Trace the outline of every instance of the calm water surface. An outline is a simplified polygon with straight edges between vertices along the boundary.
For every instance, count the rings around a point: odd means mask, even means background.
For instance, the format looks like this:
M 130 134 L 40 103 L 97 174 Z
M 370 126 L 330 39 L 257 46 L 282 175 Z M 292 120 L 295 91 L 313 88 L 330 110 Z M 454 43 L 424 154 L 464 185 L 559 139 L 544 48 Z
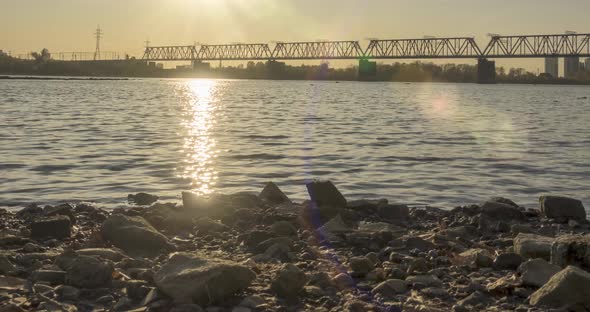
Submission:
M 393 201 L 419 205 L 427 204 L 448 208 L 461 204 L 477 203 L 491 196 L 506 196 L 524 205 L 534 206 L 539 195 L 548 192 L 578 197 L 590 208 L 590 87 L 573 86 L 363 83 L 202 80 L 58 81 L 0 81 L 0 206 L 20 206 L 31 202 L 48 203 L 77 200 L 97 202 L 105 208 L 125 204 L 127 194 L 143 191 L 159 195 L 166 200 L 178 200 L 182 189 L 207 194 L 215 192 L 259 191 L 267 181 L 276 181 L 294 200 L 306 199 L 305 181 L 314 178 L 332 179 L 348 198 L 387 198 Z

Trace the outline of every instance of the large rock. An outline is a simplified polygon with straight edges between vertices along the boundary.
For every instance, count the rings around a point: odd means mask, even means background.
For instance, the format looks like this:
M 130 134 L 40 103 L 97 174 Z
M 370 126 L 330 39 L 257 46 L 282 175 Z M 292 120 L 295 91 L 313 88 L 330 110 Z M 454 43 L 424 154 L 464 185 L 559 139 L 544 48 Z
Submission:
M 524 217 L 523 213 L 518 208 L 513 205 L 504 202 L 494 201 L 489 201 L 482 204 L 481 210 L 483 215 L 493 219 L 500 220 L 510 221 L 515 220 L 522 220 Z
M 340 240 L 340 235 L 351 232 L 353 231 L 352 227 L 346 224 L 340 215 L 338 215 L 332 219 L 317 230 L 318 235 L 321 239 L 329 241 L 336 241 Z
M 584 311 L 590 310 L 590 273 L 573 266 L 569 266 L 555 275 L 541 288 L 531 295 L 530 304 L 534 306 L 546 308 L 563 308 L 567 310 Z
M 134 203 L 136 205 L 143 206 L 147 206 L 152 204 L 158 200 L 159 198 L 158 196 L 145 193 L 139 193 L 135 194 L 129 194 L 128 196 L 128 200 L 130 203 Z
M 519 233 L 513 241 L 514 248 L 514 252 L 518 254 L 522 257 L 526 259 L 537 258 L 541 258 L 546 260 L 550 260 L 551 251 L 551 247 L 553 243 L 554 239 L 549 237 L 531 234 Z
M 493 261 L 492 256 L 490 252 L 484 249 L 470 249 L 458 255 L 462 258 L 466 259 L 467 262 L 477 267 L 490 267 L 493 265 Z
M 410 289 L 407 281 L 396 279 L 390 279 L 383 282 L 376 286 L 371 292 L 375 295 L 380 295 L 384 299 L 394 299 L 398 295 L 406 293 Z
M 126 252 L 133 255 L 144 255 L 153 256 L 158 255 L 163 251 L 168 251 L 174 249 L 165 236 L 160 233 L 144 219 L 138 216 L 132 217 L 121 215 L 113 215 L 104 222 L 102 226 L 102 234 L 103 238 L 109 241 Z
M 100 248 L 89 248 L 87 249 L 81 249 L 76 251 L 77 255 L 92 256 L 96 256 L 116 262 L 118 262 L 125 258 L 126 256 L 119 251 L 114 249 Z
M 176 303 L 195 303 L 204 305 L 222 301 L 235 293 L 248 287 L 257 275 L 246 267 L 242 265 L 229 261 L 203 258 L 191 253 L 174 253 L 154 276 L 154 281 L 160 291 L 173 298 Z
M 264 188 L 261 192 L 258 197 L 264 202 L 270 205 L 278 205 L 291 203 L 290 199 L 280 189 L 275 183 L 269 182 Z
M 66 270 L 66 284 L 81 288 L 101 288 L 110 286 L 114 269 L 112 263 L 102 261 L 94 257 L 88 256 L 78 256 L 70 262 Z
M 494 261 L 493 266 L 495 269 L 500 270 L 515 270 L 520 266 L 523 261 L 523 259 L 520 255 L 513 253 L 503 253 L 499 255 L 498 255 Z
M 388 220 L 404 221 L 408 219 L 409 215 L 409 207 L 406 205 L 400 205 L 402 204 L 395 205 L 388 204 L 384 205 L 379 205 L 377 209 L 378 215 L 382 218 Z
M 568 236 L 563 236 L 556 239 L 551 248 L 551 263 L 563 267 L 570 265 L 573 265 L 585 268 L 590 268 L 590 235 L 566 235 Z
M 542 259 L 533 259 L 521 264 L 518 270 L 521 277 L 522 284 L 525 286 L 540 287 L 544 285 L 553 276 L 561 270 L 561 268 L 555 265 L 553 265 Z
M 544 216 L 548 218 L 561 219 L 565 219 L 586 220 L 586 212 L 584 207 L 581 201 L 574 199 L 566 197 L 558 196 L 541 196 L 539 200 L 540 204 L 540 209 Z
M 66 279 L 66 272 L 62 271 L 48 270 L 38 270 L 31 273 L 31 280 L 38 282 L 44 282 L 48 283 L 52 285 L 60 285 L 65 283 Z
M 71 233 L 71 221 L 68 216 L 60 215 L 55 216 L 40 218 L 36 220 L 31 223 L 31 237 L 35 239 L 43 239 L 52 238 L 61 239 L 70 237 Z
M 297 297 L 297 295 L 303 288 L 306 284 L 308 280 L 306 274 L 300 269 L 296 266 L 292 264 L 285 264 L 276 274 L 271 284 L 271 290 L 276 293 L 279 297 L 288 298 L 293 298 Z
M 331 181 L 313 181 L 306 185 L 312 204 L 312 212 L 318 212 L 321 217 L 328 219 L 333 217 L 340 213 L 347 206 L 347 202 L 343 195 L 337 189 Z
M 228 195 L 222 194 L 216 194 L 211 197 L 204 197 L 194 193 L 188 192 L 183 192 L 182 194 L 183 206 L 185 211 L 198 216 L 221 217 L 231 214 L 237 210 L 243 208 L 255 209 L 263 206 L 262 200 L 255 194 L 243 192 Z

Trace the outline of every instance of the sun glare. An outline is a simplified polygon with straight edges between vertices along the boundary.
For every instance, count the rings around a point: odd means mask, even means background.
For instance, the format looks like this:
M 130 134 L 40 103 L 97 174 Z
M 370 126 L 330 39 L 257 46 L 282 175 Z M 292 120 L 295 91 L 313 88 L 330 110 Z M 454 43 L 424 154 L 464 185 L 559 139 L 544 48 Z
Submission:
M 185 159 L 185 166 L 181 176 L 191 180 L 191 187 L 194 193 L 205 195 L 212 193 L 213 186 L 216 184 L 217 177 L 217 173 L 214 168 L 214 160 L 217 156 L 216 146 L 216 142 L 211 133 L 212 128 L 215 123 L 214 113 L 216 112 L 217 106 L 215 100 L 215 94 L 217 90 L 217 82 L 214 80 L 192 80 L 181 86 L 182 90 L 185 108 L 185 120 L 184 125 L 186 128 L 187 134 L 184 145 Z

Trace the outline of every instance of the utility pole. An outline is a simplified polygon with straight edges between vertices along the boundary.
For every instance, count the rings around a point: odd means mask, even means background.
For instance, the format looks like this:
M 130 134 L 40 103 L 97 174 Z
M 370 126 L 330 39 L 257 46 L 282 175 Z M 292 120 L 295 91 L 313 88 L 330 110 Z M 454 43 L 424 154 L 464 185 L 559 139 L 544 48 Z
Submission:
M 96 39 L 96 47 L 94 55 L 94 60 L 100 60 L 100 39 L 102 38 L 103 34 L 102 30 L 101 29 L 99 24 L 94 34 Z

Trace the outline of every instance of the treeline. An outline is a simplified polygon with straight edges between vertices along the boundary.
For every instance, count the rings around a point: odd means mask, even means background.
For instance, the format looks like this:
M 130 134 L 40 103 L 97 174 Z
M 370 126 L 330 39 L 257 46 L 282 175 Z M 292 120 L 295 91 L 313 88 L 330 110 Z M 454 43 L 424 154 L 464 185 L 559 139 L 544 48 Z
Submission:
M 31 53 L 32 60 L 25 60 L 14 58 L 0 51 L 0 74 L 15 75 L 87 76 L 108 77 L 151 77 L 174 78 L 218 78 L 241 79 L 272 79 L 295 80 L 335 80 L 350 81 L 359 80 L 358 66 L 349 66 L 345 68 L 330 68 L 329 64 L 292 66 L 281 62 L 251 62 L 234 66 L 211 68 L 206 63 L 197 64 L 196 68 L 181 67 L 173 69 L 165 69 L 154 64 L 131 58 L 119 61 L 101 61 L 69 62 L 53 60 L 49 52 L 45 49 L 38 53 Z M 377 73 L 369 80 L 378 81 L 411 82 L 446 82 L 469 83 L 476 82 L 477 72 L 477 66 L 464 64 L 438 64 L 423 62 L 407 63 L 377 64 Z M 580 72 L 575 79 L 554 78 L 545 74 L 537 75 L 520 68 L 512 68 L 508 70 L 500 66 L 497 70 L 497 83 L 528 83 L 541 84 L 545 83 L 566 84 L 590 84 L 590 72 Z

